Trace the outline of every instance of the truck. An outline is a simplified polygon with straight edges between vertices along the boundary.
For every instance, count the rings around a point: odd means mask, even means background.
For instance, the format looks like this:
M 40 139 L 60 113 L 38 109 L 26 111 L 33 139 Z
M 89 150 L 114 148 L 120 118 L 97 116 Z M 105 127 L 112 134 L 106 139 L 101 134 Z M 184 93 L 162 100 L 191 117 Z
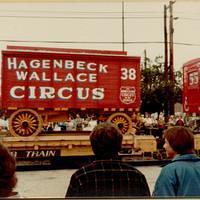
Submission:
M 1 81 L 1 113 L 8 121 L 8 134 L 1 139 L 4 144 L 10 149 L 14 156 L 18 159 L 50 158 L 70 156 L 88 156 L 93 154 L 91 148 L 89 140 L 89 135 L 90 131 L 75 130 L 69 131 L 44 131 L 49 123 L 57 123 L 64 122 L 78 115 L 85 119 L 88 116 L 94 116 L 98 123 L 108 121 L 114 124 L 120 129 L 123 134 L 123 148 L 127 150 L 132 150 L 135 143 L 135 147 L 144 151 L 156 151 L 156 139 L 152 136 L 134 138 L 132 132 L 132 122 L 131 117 L 133 113 L 139 111 L 141 102 L 140 95 L 140 57 L 134 56 L 128 56 L 127 52 L 121 51 L 74 49 L 43 47 L 13 46 L 7 46 L 7 49 L 2 51 Z

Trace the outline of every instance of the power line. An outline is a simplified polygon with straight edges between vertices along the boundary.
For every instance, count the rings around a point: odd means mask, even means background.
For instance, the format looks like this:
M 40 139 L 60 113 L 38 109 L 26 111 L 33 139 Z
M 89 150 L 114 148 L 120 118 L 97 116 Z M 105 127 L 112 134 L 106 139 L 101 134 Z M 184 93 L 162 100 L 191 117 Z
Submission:
M 189 43 L 185 43 L 175 42 L 173 43 L 177 45 L 190 46 L 200 46 L 200 44 Z
M 0 39 L 0 42 L 6 42 L 21 43 L 25 42 L 24 43 L 28 42 L 33 43 L 52 43 L 75 44 L 121 44 L 121 42 L 113 41 L 110 42 L 106 41 L 74 41 L 59 41 L 51 40 L 53 41 L 37 40 L 18 40 L 4 39 Z M 129 44 L 164 44 L 164 42 L 162 41 L 125 41 L 127 42 L 123 42 L 128 45 Z M 200 44 L 188 43 L 178 42 L 174 42 L 175 45 L 190 46 L 200 46 Z
M 56 13 L 73 14 L 121 14 L 121 11 L 76 11 L 60 10 L 0 10 L 1 14 L 3 12 L 18 12 L 22 13 L 20 12 L 28 13 L 33 12 L 38 13 L 42 12 L 40 13 L 51 13 L 49 14 Z M 163 12 L 155 11 L 151 10 L 153 11 L 126 11 L 126 13 L 142 13 L 144 14 L 149 13 L 153 14 L 152 13 L 156 14 L 154 13 L 160 13 L 160 14 Z
M 79 11 L 57 10 L 54 9 L 54 10 L 22 10 L 10 10 L 0 9 L 0 12 L 16 12 L 23 13 L 21 12 L 28 13 L 34 12 L 37 13 L 47 13 L 51 14 L 54 13 L 75 14 L 121 14 L 121 11 Z M 134 13 L 137 14 L 162 14 L 162 11 L 150 10 L 146 11 L 125 11 L 125 13 L 130 14 Z M 186 15 L 190 14 L 195 15 L 193 14 L 199 15 L 199 12 L 187 12 L 177 11 L 176 14 L 186 14 Z
M 77 17 L 69 16 L 71 17 L 67 16 L 20 16 L 4 15 L 6 16 L 1 15 L 0 18 L 37 18 L 41 19 L 39 18 L 54 19 L 93 19 L 91 20 L 98 19 L 121 19 L 121 16 L 117 17 L 103 16 L 89 17 L 77 16 L 79 17 L 75 16 Z M 126 17 L 125 15 L 124 19 L 135 19 L 133 18 L 138 19 L 160 19 L 163 17 L 156 17 L 148 16 L 144 16 Z
M 200 20 L 200 18 L 188 17 L 178 17 L 179 19 L 188 20 Z
M 14 18 L 31 19 L 80 19 L 78 20 L 83 19 L 83 20 L 86 19 L 92 20 L 99 19 L 120 19 L 121 21 L 121 16 L 97 16 L 93 17 L 89 16 L 85 17 L 87 16 L 30 16 L 8 15 L 0 15 L 0 18 Z M 124 16 L 124 19 L 148 19 L 146 20 L 155 19 L 163 19 L 163 17 L 161 16 Z M 187 20 L 200 20 L 200 18 L 188 17 L 178 17 L 178 19 Z

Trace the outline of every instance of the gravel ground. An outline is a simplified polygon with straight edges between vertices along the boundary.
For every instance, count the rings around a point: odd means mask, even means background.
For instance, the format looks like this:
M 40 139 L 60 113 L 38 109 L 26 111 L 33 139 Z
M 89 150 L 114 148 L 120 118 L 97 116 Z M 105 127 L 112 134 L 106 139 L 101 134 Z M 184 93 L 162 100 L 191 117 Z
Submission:
M 77 170 L 71 169 L 62 169 L 62 170 L 30 171 L 19 171 L 17 172 L 18 182 L 16 189 L 19 192 L 20 196 L 27 198 L 63 198 L 65 195 L 70 179 L 71 175 Z M 152 192 L 155 182 L 160 172 L 161 168 L 158 166 L 144 166 L 140 167 L 137 167 L 145 176 L 149 185 L 151 192 Z

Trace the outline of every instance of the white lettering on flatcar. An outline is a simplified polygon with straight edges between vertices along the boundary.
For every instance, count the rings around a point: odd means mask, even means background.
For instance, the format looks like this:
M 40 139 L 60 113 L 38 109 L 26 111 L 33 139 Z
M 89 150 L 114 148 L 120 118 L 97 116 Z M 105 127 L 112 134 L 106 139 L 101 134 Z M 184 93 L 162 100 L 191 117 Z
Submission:
M 123 64 L 120 66 L 116 66 L 116 70 L 113 69 L 113 63 L 105 64 L 106 60 L 100 62 L 92 60 L 91 62 L 82 60 L 74 60 L 61 58 L 59 59 L 40 59 L 16 57 L 7 57 L 7 65 L 5 65 L 10 72 L 8 73 L 13 74 L 14 85 L 9 86 L 9 94 L 12 99 L 21 100 L 25 99 L 30 100 L 66 100 L 70 101 L 79 100 L 104 100 L 107 94 L 109 97 L 107 85 L 108 83 L 110 88 L 112 85 L 109 79 L 107 83 L 106 75 L 114 73 L 115 76 L 119 75 L 121 79 L 114 78 L 113 84 L 117 87 L 124 84 L 126 85 L 123 87 L 130 87 L 131 81 L 135 81 L 137 77 L 137 72 L 135 68 L 129 64 Z M 124 99 L 126 96 L 125 92 L 123 92 Z M 109 72 L 109 65 L 111 69 Z M 121 71 L 117 68 L 120 67 Z
M 74 75 L 71 73 L 64 74 L 62 73 L 59 77 L 59 73 L 55 72 L 52 73 L 52 74 L 48 74 L 45 72 L 38 73 L 34 71 L 34 72 L 20 71 L 16 71 L 16 76 L 17 80 L 22 81 L 28 80 L 31 81 L 44 81 L 48 82 L 53 81 L 60 82 L 64 81 L 65 82 L 75 82 L 76 80 L 79 82 L 88 82 L 86 81 L 90 82 L 88 83 L 97 82 L 97 74 L 93 73 L 88 74 L 86 73 L 78 73 L 75 75 Z M 52 80 L 52 75 L 53 73 L 53 78 Z
M 32 158 L 47 157 L 55 157 L 56 153 L 56 151 L 54 150 L 43 150 L 45 151 L 42 150 L 40 151 L 26 151 L 26 158 Z
M 49 157 L 54 157 L 58 155 L 59 157 L 59 151 L 55 150 L 37 150 L 39 151 L 33 150 L 26 150 L 22 151 L 23 150 L 19 151 L 11 151 L 11 155 L 16 158 L 20 157 L 23 158 L 34 158 Z
M 50 99 L 54 99 L 57 97 L 64 100 L 68 100 L 72 98 L 73 93 L 73 88 L 71 87 L 62 87 L 56 90 L 54 87 L 42 86 L 38 87 L 34 86 L 30 86 L 26 88 L 25 86 L 15 86 L 11 88 L 10 92 L 10 96 L 13 98 L 18 99 L 22 99 L 24 98 L 26 93 L 26 89 L 28 89 L 28 99 Z M 76 87 L 78 88 L 74 88 L 74 89 L 76 92 L 77 99 L 81 100 L 85 100 L 90 98 L 94 100 L 100 100 L 104 98 L 104 88 L 97 88 L 89 89 L 91 88 Z
M 82 70 L 93 71 L 97 71 L 100 73 L 108 73 L 108 65 L 107 65 L 100 63 L 98 64 L 93 62 L 89 62 L 77 60 L 77 61 L 61 59 L 59 60 L 55 59 L 51 60 L 45 59 L 37 60 L 39 59 L 34 59 L 29 61 L 23 59 L 19 60 L 18 61 L 16 57 L 11 57 L 13 58 L 8 57 L 7 60 L 7 66 L 9 70 L 13 70 L 26 69 L 30 68 L 35 69 L 41 68 L 46 69 L 50 69 L 51 67 L 51 65 L 54 69 L 58 68 L 61 69 L 65 69 L 69 70 L 73 69 Z

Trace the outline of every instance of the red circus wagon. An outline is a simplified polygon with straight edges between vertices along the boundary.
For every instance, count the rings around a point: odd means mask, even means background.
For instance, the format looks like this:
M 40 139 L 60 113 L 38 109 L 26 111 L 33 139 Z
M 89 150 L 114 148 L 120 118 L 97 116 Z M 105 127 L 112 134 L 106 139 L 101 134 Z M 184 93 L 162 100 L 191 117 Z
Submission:
M 38 135 L 49 122 L 67 121 L 71 113 L 91 113 L 96 115 L 98 120 L 108 120 L 114 123 L 120 128 L 123 133 L 131 132 L 132 125 L 130 116 L 134 111 L 139 110 L 140 104 L 140 57 L 127 56 L 126 52 L 116 51 L 106 51 L 52 48 L 28 47 L 8 46 L 6 50 L 2 52 L 2 74 L 1 107 L 9 119 L 9 130 L 12 135 L 25 137 Z
M 189 113 L 193 113 L 200 114 L 200 58 L 196 58 L 198 59 L 194 59 L 188 62 L 183 65 L 183 108 L 184 112 Z

